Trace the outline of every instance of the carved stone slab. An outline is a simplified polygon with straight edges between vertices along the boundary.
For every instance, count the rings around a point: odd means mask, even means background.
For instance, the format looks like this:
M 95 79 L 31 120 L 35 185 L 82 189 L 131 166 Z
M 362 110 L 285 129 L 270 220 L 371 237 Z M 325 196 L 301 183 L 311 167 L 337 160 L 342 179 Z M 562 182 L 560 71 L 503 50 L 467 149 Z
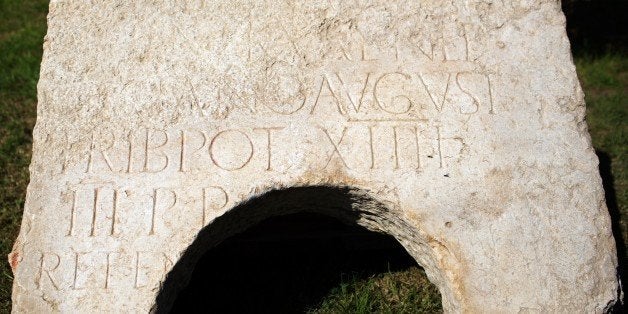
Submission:
M 322 212 L 396 237 L 439 287 L 446 312 L 503 312 L 532 311 L 601 312 L 618 299 L 616 252 L 595 155 L 584 119 L 585 106 L 565 33 L 565 20 L 558 1 L 293 1 L 86 1 L 52 0 L 38 90 L 39 101 L 29 185 L 21 232 L 9 259 L 15 273 L 13 312 L 143 312 L 166 309 L 201 251 L 270 216 L 302 210 Z

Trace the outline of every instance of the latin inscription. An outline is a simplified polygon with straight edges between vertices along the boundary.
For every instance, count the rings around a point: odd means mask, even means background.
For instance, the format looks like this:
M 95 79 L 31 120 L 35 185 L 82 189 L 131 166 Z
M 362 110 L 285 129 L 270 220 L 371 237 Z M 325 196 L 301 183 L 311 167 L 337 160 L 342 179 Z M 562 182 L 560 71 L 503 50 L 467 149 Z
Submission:
M 113 251 L 55 252 L 49 252 L 35 251 L 27 256 L 31 259 L 22 262 L 35 264 L 35 271 L 31 274 L 35 290 L 44 290 L 71 291 L 99 289 L 105 291 L 109 289 L 127 287 L 131 289 L 153 289 L 158 287 L 159 282 L 164 280 L 167 273 L 174 264 L 176 255 L 168 253 L 137 250 L 127 251 Z
M 398 118 L 412 115 L 426 117 L 437 117 L 444 114 L 465 116 L 482 113 L 496 114 L 494 91 L 491 73 L 480 69 L 478 65 L 467 61 L 450 62 L 442 64 L 445 70 L 438 71 L 425 71 L 420 63 L 410 66 L 399 63 L 398 70 L 387 72 L 378 72 L 369 69 L 380 67 L 391 67 L 384 62 L 348 70 L 336 70 L 306 79 L 289 76 L 298 74 L 283 73 L 280 81 L 276 82 L 278 86 L 250 87 L 250 90 L 242 90 L 236 93 L 236 87 L 229 87 L 230 82 L 221 82 L 218 91 L 228 89 L 229 93 L 223 92 L 219 95 L 206 90 L 203 95 L 215 95 L 208 98 L 188 97 L 182 96 L 174 103 L 170 100 L 165 100 L 156 105 L 191 107 L 193 114 L 209 118 L 213 109 L 225 107 L 265 116 L 272 115 L 300 115 L 321 116 L 325 114 L 335 114 L 346 119 L 364 116 L 385 116 L 391 118 Z M 193 90 L 202 90 L 207 87 L 199 84 Z
M 214 185 L 198 188 L 179 188 L 161 187 L 145 189 L 119 189 L 105 184 L 92 184 L 90 185 L 81 185 L 67 192 L 72 197 L 73 201 L 66 205 L 67 221 L 65 236 L 76 238 L 93 237 L 144 236 L 151 236 L 185 232 L 193 233 L 204 227 L 214 218 L 233 205 L 233 198 L 225 187 Z M 190 225 L 187 220 L 182 218 L 196 217 L 197 224 Z
M 145 127 L 97 129 L 83 135 L 86 143 L 78 161 L 62 156 L 61 173 L 80 174 L 84 179 L 61 192 L 61 210 L 67 218 L 65 226 L 55 226 L 54 232 L 71 243 L 91 239 L 103 242 L 140 238 L 148 241 L 173 236 L 187 236 L 186 241 L 243 198 L 225 179 L 240 176 L 270 176 L 305 162 L 308 169 L 324 173 L 340 170 L 357 173 L 374 173 L 381 170 L 399 173 L 446 172 L 464 158 L 465 139 L 460 127 L 471 119 L 490 118 L 499 114 L 495 101 L 495 75 L 478 64 L 464 24 L 447 25 L 444 33 L 430 39 L 418 35 L 386 49 L 367 43 L 364 38 L 354 38 L 345 43 L 333 43 L 324 58 L 325 64 L 317 69 L 306 68 L 296 62 L 313 58 L 299 44 L 303 37 L 281 26 L 276 43 L 254 42 L 255 24 L 240 24 L 245 34 L 244 47 L 233 53 L 250 66 L 250 73 L 232 72 L 216 78 L 186 77 L 180 82 L 129 81 L 124 88 L 154 91 L 153 107 L 172 108 L 193 122 L 162 129 Z M 128 287 L 135 289 L 155 289 L 179 256 L 170 253 L 118 248 L 114 250 L 71 250 L 66 252 L 36 251 L 27 256 L 36 267 L 32 282 L 36 290 L 77 290 Z M 207 183 L 187 186 L 184 179 L 188 177 L 207 178 Z M 129 183 L 135 178 L 151 182 L 147 187 L 138 188 Z M 239 113 L 242 121 L 228 117 L 233 112 Z M 73 144 L 66 135 L 67 152 Z M 269 49 L 278 44 L 286 49 Z M 222 29 L 224 34 L 234 30 Z M 200 52 L 204 49 L 191 46 Z
M 426 167 L 444 168 L 450 160 L 462 158 L 458 136 L 442 136 L 442 126 L 430 126 L 426 121 L 417 119 L 388 120 L 384 119 L 357 119 L 348 121 L 344 126 L 333 128 L 318 126 L 312 128 L 313 139 L 292 136 L 289 129 L 284 126 L 207 130 L 198 129 L 184 130 L 144 130 L 120 136 L 111 133 L 93 134 L 92 138 L 101 138 L 107 145 L 93 143 L 85 155 L 82 172 L 86 174 L 113 173 L 124 175 L 168 173 L 237 173 L 244 170 L 273 171 L 286 162 L 285 156 L 296 153 L 315 153 L 326 156 L 315 162 L 315 167 L 321 170 L 327 169 L 334 160 L 340 162 L 343 168 L 361 170 L 388 169 L 422 169 Z M 313 151 L 300 151 L 306 142 L 318 141 Z M 364 155 L 370 158 L 346 158 L 352 154 Z M 363 145 L 352 145 L 351 149 L 346 149 L 346 143 L 363 143 Z M 425 162 L 426 157 L 438 162 Z

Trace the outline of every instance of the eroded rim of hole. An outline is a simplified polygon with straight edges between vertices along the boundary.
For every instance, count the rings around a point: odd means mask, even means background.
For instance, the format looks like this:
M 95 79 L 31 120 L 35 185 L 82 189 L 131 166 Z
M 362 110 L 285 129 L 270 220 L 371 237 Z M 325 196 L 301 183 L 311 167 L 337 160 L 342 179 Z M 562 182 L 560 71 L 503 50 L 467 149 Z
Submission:
M 349 225 L 358 225 L 369 230 L 393 236 L 425 271 L 430 280 L 440 292 L 445 312 L 460 310 L 460 301 L 452 283 L 438 265 L 436 253 L 430 244 L 425 234 L 419 228 L 408 221 L 399 209 L 392 209 L 376 199 L 367 190 L 345 186 L 331 186 L 319 185 L 292 187 L 272 190 L 251 198 L 235 206 L 211 222 L 199 232 L 195 240 L 186 250 L 168 273 L 161 285 L 151 312 L 156 313 L 168 313 L 179 292 L 187 286 L 195 266 L 204 253 L 218 245 L 226 239 L 240 233 L 270 217 L 305 212 L 317 213 L 335 218 Z

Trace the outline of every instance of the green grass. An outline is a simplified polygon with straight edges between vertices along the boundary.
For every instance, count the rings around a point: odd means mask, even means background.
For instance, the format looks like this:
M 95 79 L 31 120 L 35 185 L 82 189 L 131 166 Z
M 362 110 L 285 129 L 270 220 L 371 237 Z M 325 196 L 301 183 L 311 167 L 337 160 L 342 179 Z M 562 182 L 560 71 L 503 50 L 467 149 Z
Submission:
M 363 280 L 358 279 L 354 276 L 346 275 L 347 279 L 342 282 L 339 287 L 334 288 L 318 307 L 308 312 L 312 314 L 327 313 L 438 313 L 442 312 L 440 295 L 435 286 L 429 282 L 423 270 L 417 266 L 403 271 L 383 273 Z
M 36 0 L 22 1 L 0 0 L 0 197 L 0 251 L 2 259 L 0 263 L 0 313 L 10 313 L 11 299 L 12 272 L 4 258 L 10 251 L 19 228 L 26 189 L 29 177 L 28 170 L 31 153 L 31 132 L 35 122 L 36 112 L 36 86 L 39 74 L 39 64 L 41 60 L 43 38 L 46 28 L 45 16 L 47 11 L 47 1 Z
M 36 118 L 36 89 L 44 35 L 46 27 L 45 20 L 47 1 L 39 0 L 18 1 L 14 0 L 0 0 L 0 233 L 0 252 L 3 257 L 9 253 L 18 231 L 28 178 L 28 166 L 31 154 L 31 132 Z M 587 117 L 595 148 L 601 153 L 603 167 L 610 168 L 610 172 L 604 176 L 610 210 L 624 243 L 628 242 L 626 219 L 628 212 L 628 175 L 626 162 L 628 93 L 628 57 L 610 54 L 597 57 L 584 56 L 576 58 L 578 73 L 585 91 L 588 109 Z M 424 312 L 440 312 L 440 297 L 433 286 L 429 284 L 421 269 L 415 267 L 401 272 L 385 273 L 363 280 L 350 276 L 330 293 L 312 313 L 368 313 L 372 312 L 399 313 Z M 7 262 L 0 262 L 0 313 L 10 313 L 12 274 Z
M 609 210 L 614 219 L 615 231 L 621 234 L 622 239 L 617 239 L 618 243 L 624 247 L 619 247 L 621 256 L 625 261 L 625 245 L 628 241 L 628 163 L 627 159 L 628 143 L 628 57 L 616 54 L 608 54 L 598 57 L 582 56 L 576 59 L 577 70 L 585 95 L 587 106 L 587 120 L 593 143 L 600 157 L 602 174 L 604 181 Z

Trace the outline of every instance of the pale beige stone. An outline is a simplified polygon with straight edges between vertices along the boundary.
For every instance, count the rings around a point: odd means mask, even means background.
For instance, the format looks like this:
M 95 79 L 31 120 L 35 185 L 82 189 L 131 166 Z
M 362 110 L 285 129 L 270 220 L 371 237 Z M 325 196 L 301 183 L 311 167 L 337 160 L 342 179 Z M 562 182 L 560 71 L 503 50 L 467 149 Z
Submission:
M 15 274 L 13 312 L 145 312 L 154 309 L 162 280 L 179 259 L 192 242 L 211 245 L 267 217 L 303 209 L 320 211 L 395 236 L 425 270 L 442 295 L 446 312 L 600 312 L 618 300 L 617 258 L 596 159 L 584 119 L 585 106 L 565 33 L 565 20 L 558 1 L 277 1 L 86 1 L 51 0 L 38 92 L 39 102 L 29 186 L 21 232 L 10 259 Z M 203 238 L 195 238 L 204 225 Z

